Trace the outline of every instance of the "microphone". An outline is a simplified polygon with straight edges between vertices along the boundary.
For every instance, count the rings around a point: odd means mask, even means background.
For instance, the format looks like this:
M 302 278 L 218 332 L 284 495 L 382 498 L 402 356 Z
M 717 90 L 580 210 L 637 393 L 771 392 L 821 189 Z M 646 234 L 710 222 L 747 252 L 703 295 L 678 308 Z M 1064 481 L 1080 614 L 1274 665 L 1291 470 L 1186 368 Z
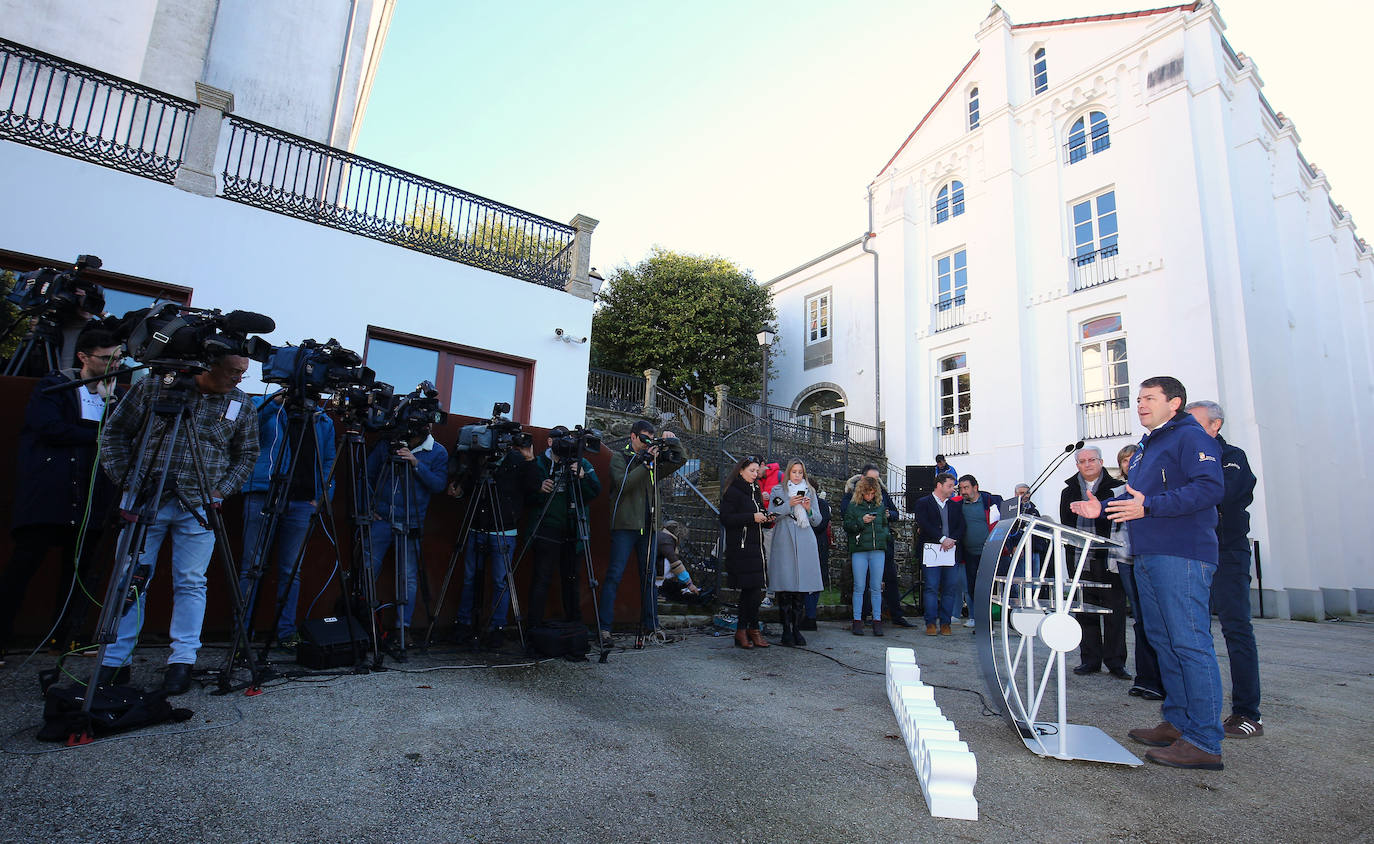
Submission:
M 258 313 L 240 310 L 235 310 L 228 313 L 224 318 L 224 326 L 226 333 L 235 334 L 246 334 L 250 333 L 259 334 L 270 333 L 276 329 L 276 323 L 271 317 Z
M 1075 443 L 1071 443 L 1065 446 L 1064 450 L 1040 473 L 1032 484 L 1028 495 L 1032 496 L 1064 460 L 1069 455 L 1080 449 L 1084 446 L 1084 442 L 1080 440 Z

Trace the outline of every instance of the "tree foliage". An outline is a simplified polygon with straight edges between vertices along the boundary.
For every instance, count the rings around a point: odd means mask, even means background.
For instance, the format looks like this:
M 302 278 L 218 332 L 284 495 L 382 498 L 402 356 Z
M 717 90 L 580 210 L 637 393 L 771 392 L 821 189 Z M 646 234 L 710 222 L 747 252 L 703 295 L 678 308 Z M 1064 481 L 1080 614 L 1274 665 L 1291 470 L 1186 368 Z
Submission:
M 755 335 L 766 326 L 775 325 L 776 315 L 768 292 L 754 281 L 752 275 L 724 258 L 681 254 L 657 248 L 636 265 L 617 268 L 601 294 L 601 305 L 593 316 L 591 351 L 593 366 L 636 374 L 652 367 L 661 371 L 659 384 L 673 393 L 685 394 L 697 406 L 719 384 L 729 385 L 732 396 L 755 399 L 761 392 L 761 351 Z

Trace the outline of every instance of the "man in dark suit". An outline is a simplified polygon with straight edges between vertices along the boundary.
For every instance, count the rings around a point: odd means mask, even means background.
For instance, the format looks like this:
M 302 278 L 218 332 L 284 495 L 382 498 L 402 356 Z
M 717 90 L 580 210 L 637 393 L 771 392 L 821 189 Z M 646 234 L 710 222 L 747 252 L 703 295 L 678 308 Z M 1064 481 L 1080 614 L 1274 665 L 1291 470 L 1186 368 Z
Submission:
M 925 564 L 925 580 L 924 595 L 926 635 L 931 636 L 938 635 L 952 635 L 951 620 L 956 603 L 965 585 L 965 573 L 958 547 L 966 532 L 966 525 L 961 507 L 949 501 L 955 490 L 955 477 L 945 474 L 938 477 L 932 495 L 921 498 L 915 504 L 913 515 L 921 536 L 922 558 Z M 938 561 L 936 548 L 945 555 L 954 554 L 953 564 L 942 564 Z
M 1109 584 L 1105 587 L 1083 588 L 1082 593 L 1084 602 L 1110 610 L 1110 614 L 1077 613 L 1076 617 L 1083 631 L 1080 653 L 1080 664 L 1073 672 L 1080 675 L 1099 673 L 1104 664 L 1112 676 L 1127 680 L 1133 679 L 1125 669 L 1127 655 L 1125 633 L 1127 627 L 1125 593 L 1119 574 L 1109 570 L 1105 550 L 1095 550 L 1091 554 L 1082 576 L 1082 580 Z M 1075 455 L 1078 472 L 1066 480 L 1060 503 L 1060 520 L 1065 525 L 1109 537 L 1111 532 L 1111 521 L 1104 512 L 1095 520 L 1076 515 L 1070 508 L 1071 504 L 1091 498 L 1107 502 L 1122 484 L 1104 471 L 1101 451 L 1095 446 L 1086 446 Z

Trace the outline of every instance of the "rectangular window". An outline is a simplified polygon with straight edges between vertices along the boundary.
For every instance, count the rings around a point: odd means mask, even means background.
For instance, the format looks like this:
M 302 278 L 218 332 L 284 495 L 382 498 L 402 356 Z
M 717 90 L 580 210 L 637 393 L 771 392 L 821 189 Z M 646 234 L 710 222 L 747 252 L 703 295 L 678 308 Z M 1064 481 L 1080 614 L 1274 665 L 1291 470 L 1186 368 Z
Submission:
M 806 301 L 805 307 L 807 324 L 807 344 L 816 343 L 829 339 L 831 330 L 830 295 L 826 293 L 809 297 Z
M 966 354 L 959 354 L 942 359 L 939 363 L 936 390 L 938 398 L 938 420 L 934 445 L 937 453 L 952 454 L 969 453 L 969 432 L 971 416 L 971 383 Z
M 507 401 L 511 406 L 510 418 L 528 423 L 534 361 L 500 353 L 453 344 L 373 326 L 368 326 L 364 363 L 375 371 L 377 380 L 392 384 L 398 394 L 408 393 L 424 380 L 433 382 L 447 411 L 454 414 L 482 418 L 491 417 L 494 403 Z
M 1131 432 L 1130 405 L 1130 382 L 1128 370 L 1127 343 L 1119 313 L 1082 323 L 1079 347 L 1081 399 L 1080 404 L 1080 436 L 1086 439 L 1127 435 Z
M 967 259 L 966 250 L 961 249 L 951 254 L 940 257 L 937 261 L 937 301 L 942 307 L 947 308 L 954 305 L 963 304 L 968 281 L 967 274 Z
M 1074 233 L 1074 255 L 1080 266 L 1093 261 L 1099 251 L 1104 256 L 1116 255 L 1118 235 L 1115 195 L 1113 190 L 1075 204 L 1071 207 Z

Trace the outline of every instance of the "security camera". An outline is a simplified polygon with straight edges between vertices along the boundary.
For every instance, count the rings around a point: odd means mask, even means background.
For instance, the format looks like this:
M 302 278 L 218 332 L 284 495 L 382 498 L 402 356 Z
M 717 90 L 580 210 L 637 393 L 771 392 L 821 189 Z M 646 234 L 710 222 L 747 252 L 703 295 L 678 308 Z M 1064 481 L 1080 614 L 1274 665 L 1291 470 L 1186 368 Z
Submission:
M 564 330 L 561 328 L 555 328 L 555 336 L 562 337 L 564 334 Z

